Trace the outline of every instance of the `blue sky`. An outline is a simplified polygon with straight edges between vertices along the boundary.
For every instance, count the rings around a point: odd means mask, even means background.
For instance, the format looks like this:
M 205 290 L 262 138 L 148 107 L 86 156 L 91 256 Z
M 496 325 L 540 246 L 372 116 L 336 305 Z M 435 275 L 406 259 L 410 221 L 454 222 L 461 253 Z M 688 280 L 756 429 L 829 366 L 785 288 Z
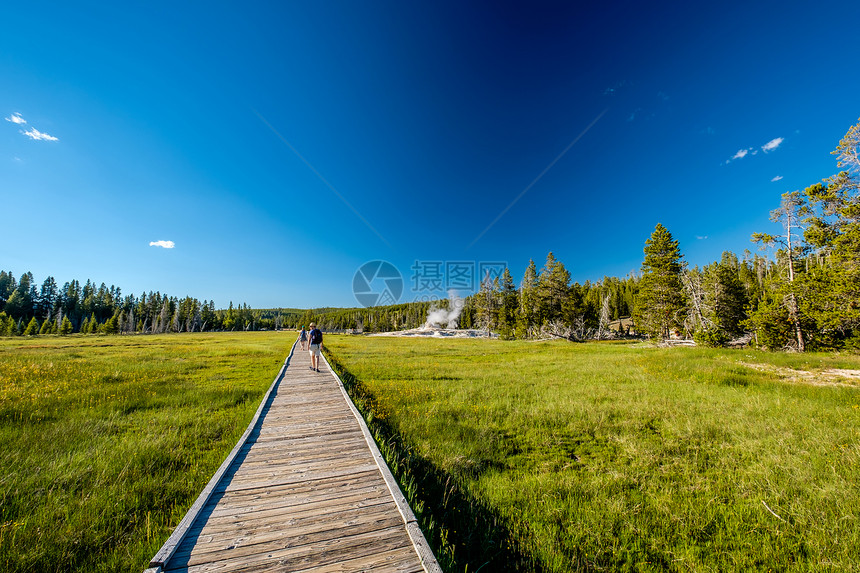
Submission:
M 531 257 L 540 265 L 552 250 L 578 282 L 625 275 L 641 266 L 643 244 L 659 221 L 675 235 L 689 264 L 708 264 L 725 251 L 754 250 L 749 234 L 774 228 L 767 218 L 782 193 L 810 185 L 837 171 L 831 151 L 859 115 L 856 30 L 860 8 L 856 2 L 595 3 L 537 2 L 312 2 L 48 3 L 33 1 L 4 6 L 0 45 L 0 157 L 0 192 L 5 237 L 0 243 L 0 268 L 19 274 L 30 270 L 39 283 L 50 274 L 60 281 L 92 279 L 121 287 L 124 294 L 152 291 L 264 307 L 356 306 L 352 278 L 363 262 L 391 261 L 406 281 L 401 301 L 436 294 L 414 288 L 415 263 L 507 262 L 517 282 Z

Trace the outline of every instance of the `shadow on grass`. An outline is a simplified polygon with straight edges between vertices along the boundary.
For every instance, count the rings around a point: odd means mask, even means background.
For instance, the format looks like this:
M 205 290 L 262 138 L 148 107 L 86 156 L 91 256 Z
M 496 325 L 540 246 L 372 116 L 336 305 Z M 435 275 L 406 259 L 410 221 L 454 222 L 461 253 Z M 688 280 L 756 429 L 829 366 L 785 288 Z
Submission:
M 375 396 L 327 349 L 326 355 L 330 364 L 337 372 L 354 403 L 364 417 L 379 448 L 414 512 L 423 532 L 443 570 L 447 572 L 542 572 L 543 568 L 534 558 L 525 552 L 518 541 L 500 518 L 483 502 L 471 496 L 460 487 L 457 477 L 440 469 L 415 452 L 394 426 L 376 416 L 378 406 Z

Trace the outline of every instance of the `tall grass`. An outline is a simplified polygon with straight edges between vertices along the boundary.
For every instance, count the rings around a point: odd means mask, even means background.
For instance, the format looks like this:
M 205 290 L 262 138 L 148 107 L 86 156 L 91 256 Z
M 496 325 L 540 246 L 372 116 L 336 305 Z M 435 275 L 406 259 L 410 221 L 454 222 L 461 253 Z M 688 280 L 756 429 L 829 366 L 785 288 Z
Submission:
M 293 336 L 274 333 L 215 334 L 114 337 L 58 337 L 20 338 L 0 341 L 0 568 L 4 572 L 27 571 L 142 571 L 243 432 L 290 348 Z
M 649 571 L 860 571 L 860 389 L 856 386 L 819 386 L 791 382 L 747 366 L 752 363 L 807 369 L 860 368 L 858 356 L 777 355 L 754 352 L 680 348 L 657 349 L 625 344 L 586 344 L 380 338 L 328 336 L 326 346 L 360 393 L 372 425 L 381 423 L 395 448 L 400 477 L 446 570 Z M 456 513 L 444 498 L 449 493 L 470 506 Z

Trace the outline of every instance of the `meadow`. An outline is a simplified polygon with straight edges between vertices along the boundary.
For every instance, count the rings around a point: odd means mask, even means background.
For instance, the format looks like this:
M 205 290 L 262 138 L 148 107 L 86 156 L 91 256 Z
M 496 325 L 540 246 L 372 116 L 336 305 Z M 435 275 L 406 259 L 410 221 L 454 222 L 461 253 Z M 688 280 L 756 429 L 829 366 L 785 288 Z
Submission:
M 417 339 L 326 335 L 327 353 L 367 420 L 446 571 L 860 571 L 860 383 L 837 369 L 860 369 L 860 356 L 825 354 L 769 354 L 749 350 L 659 349 L 640 344 Z M 85 336 L 0 339 L 0 571 L 137 571 L 145 567 L 243 432 L 290 349 L 293 333 L 266 332 L 102 337 Z
M 243 433 L 288 353 L 295 334 L 265 332 L 143 336 L 42 336 L 0 340 L 0 570 L 5 571 L 142 571 Z
M 326 336 L 326 352 L 366 417 L 445 571 L 860 571 L 860 381 L 837 369 L 860 369 L 859 356 L 824 354 L 776 354 L 753 351 L 688 348 L 663 349 L 628 343 L 525 342 Z

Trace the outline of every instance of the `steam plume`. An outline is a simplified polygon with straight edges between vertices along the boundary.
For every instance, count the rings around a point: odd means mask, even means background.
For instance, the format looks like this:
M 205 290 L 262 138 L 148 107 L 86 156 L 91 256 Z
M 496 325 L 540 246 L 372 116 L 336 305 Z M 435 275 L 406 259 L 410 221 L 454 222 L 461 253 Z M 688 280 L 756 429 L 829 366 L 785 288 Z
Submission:
M 424 328 L 437 328 L 441 327 L 450 328 L 457 328 L 459 318 L 465 303 L 464 299 L 458 296 L 457 292 L 453 289 L 448 291 L 448 304 L 446 309 L 435 304 L 431 305 Z

